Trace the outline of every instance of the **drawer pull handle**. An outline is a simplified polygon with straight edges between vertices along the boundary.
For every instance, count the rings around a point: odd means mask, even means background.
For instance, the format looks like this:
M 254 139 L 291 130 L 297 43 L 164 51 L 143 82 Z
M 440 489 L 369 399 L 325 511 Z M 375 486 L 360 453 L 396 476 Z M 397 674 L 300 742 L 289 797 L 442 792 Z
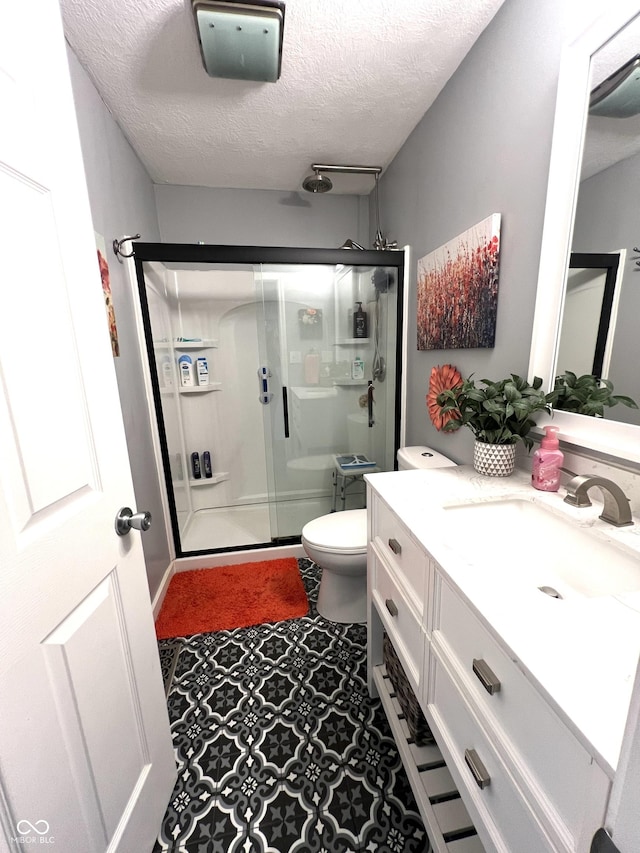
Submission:
M 402 548 L 399 542 L 395 538 L 391 538 L 387 541 L 390 548 L 396 555 L 400 555 Z
M 474 749 L 466 749 L 464 754 L 465 760 L 479 788 L 484 789 L 490 785 L 490 777 L 487 771 L 477 753 Z
M 394 617 L 398 615 L 398 609 L 393 600 L 391 599 L 386 599 L 385 605 L 389 613 Z
M 473 671 L 480 681 L 482 685 L 489 694 L 493 695 L 501 690 L 501 683 L 491 669 L 483 659 L 473 659 Z

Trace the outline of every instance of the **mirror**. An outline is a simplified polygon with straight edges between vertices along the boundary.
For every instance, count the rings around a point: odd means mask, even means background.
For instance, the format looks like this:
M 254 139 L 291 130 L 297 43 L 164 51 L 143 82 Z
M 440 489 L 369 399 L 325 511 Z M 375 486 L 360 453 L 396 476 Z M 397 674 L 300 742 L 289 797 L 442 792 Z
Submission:
M 616 337 L 616 326 L 624 263 L 620 262 L 626 253 L 622 252 L 600 253 L 580 253 L 572 250 L 567 276 L 556 358 L 556 375 L 570 370 L 578 375 L 591 374 L 603 379 L 609 379 L 612 354 Z
M 615 393 L 631 396 L 640 404 L 640 379 L 637 368 L 640 345 L 636 329 L 640 312 L 640 267 L 634 263 L 640 253 L 633 251 L 640 243 L 640 229 L 635 211 L 638 194 L 635 185 L 640 173 L 640 116 L 622 119 L 588 114 L 591 90 L 638 53 L 640 41 L 640 19 L 637 8 L 625 3 L 626 12 L 619 8 L 602 17 L 565 50 L 560 72 L 529 374 L 542 376 L 550 390 L 555 374 L 569 370 L 592 373 L 598 365 L 614 384 Z M 553 418 L 565 441 L 640 462 L 640 411 L 618 405 L 608 410 L 605 419 L 556 411 Z M 583 283 L 576 288 L 570 272 L 577 254 L 619 255 L 619 268 L 606 296 L 602 293 L 597 312 L 597 285 Z M 588 336 L 583 322 L 575 323 L 574 304 L 580 305 L 580 313 L 598 314 L 597 322 L 592 319 L 593 357 L 590 370 L 564 363 L 565 358 L 577 358 L 576 339 Z M 589 362 L 590 353 L 580 355 Z M 595 304 L 587 313 L 589 300 Z

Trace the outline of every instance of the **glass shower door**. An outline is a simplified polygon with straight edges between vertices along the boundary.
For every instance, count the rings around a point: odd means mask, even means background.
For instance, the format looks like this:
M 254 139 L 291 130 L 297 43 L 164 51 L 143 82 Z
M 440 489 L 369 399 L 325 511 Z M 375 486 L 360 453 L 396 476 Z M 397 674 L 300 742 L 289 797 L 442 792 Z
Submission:
M 243 247 L 136 245 L 136 265 L 168 507 L 178 556 L 265 546 L 299 539 L 304 523 L 333 509 L 364 507 L 364 485 L 361 476 L 342 477 L 335 459 L 347 455 L 369 459 L 367 470 L 393 470 L 398 428 L 396 365 L 402 256 L 397 253 Z M 374 262 L 383 257 L 397 264 L 386 267 L 335 264 L 337 256 Z M 363 338 L 354 336 L 354 313 L 360 303 L 368 318 Z M 339 490 L 348 485 L 344 505 Z
M 263 325 L 258 335 L 261 358 L 259 369 L 268 389 L 262 408 L 268 464 L 267 474 L 272 540 L 280 541 L 297 536 L 308 521 L 334 510 L 365 507 L 365 486 L 362 473 L 394 468 L 396 420 L 396 386 L 397 303 L 396 270 L 354 265 L 262 265 L 256 269 L 256 295 L 262 307 Z

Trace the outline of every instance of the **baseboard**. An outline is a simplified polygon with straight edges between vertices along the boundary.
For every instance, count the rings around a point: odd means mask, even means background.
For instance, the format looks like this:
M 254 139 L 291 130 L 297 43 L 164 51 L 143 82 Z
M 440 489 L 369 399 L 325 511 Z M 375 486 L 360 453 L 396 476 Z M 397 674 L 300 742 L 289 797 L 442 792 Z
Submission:
M 173 572 L 177 572 L 231 565 L 264 560 L 279 559 L 289 557 L 302 558 L 307 557 L 301 544 L 284 546 L 252 549 L 248 548 L 243 550 L 200 555 L 189 557 L 177 558 L 174 562 Z
M 153 619 L 156 620 L 159 614 L 169 586 L 170 581 L 176 569 L 176 561 L 174 560 L 168 566 L 164 574 L 161 582 L 152 601 Z

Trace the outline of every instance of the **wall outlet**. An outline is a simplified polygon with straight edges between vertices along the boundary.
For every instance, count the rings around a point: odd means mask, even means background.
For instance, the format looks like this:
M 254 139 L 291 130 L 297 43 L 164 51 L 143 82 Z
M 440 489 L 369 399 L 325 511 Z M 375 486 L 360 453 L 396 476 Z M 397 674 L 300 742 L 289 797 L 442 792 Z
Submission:
M 300 351 L 290 351 L 289 357 L 291 364 L 300 364 L 302 360 Z

